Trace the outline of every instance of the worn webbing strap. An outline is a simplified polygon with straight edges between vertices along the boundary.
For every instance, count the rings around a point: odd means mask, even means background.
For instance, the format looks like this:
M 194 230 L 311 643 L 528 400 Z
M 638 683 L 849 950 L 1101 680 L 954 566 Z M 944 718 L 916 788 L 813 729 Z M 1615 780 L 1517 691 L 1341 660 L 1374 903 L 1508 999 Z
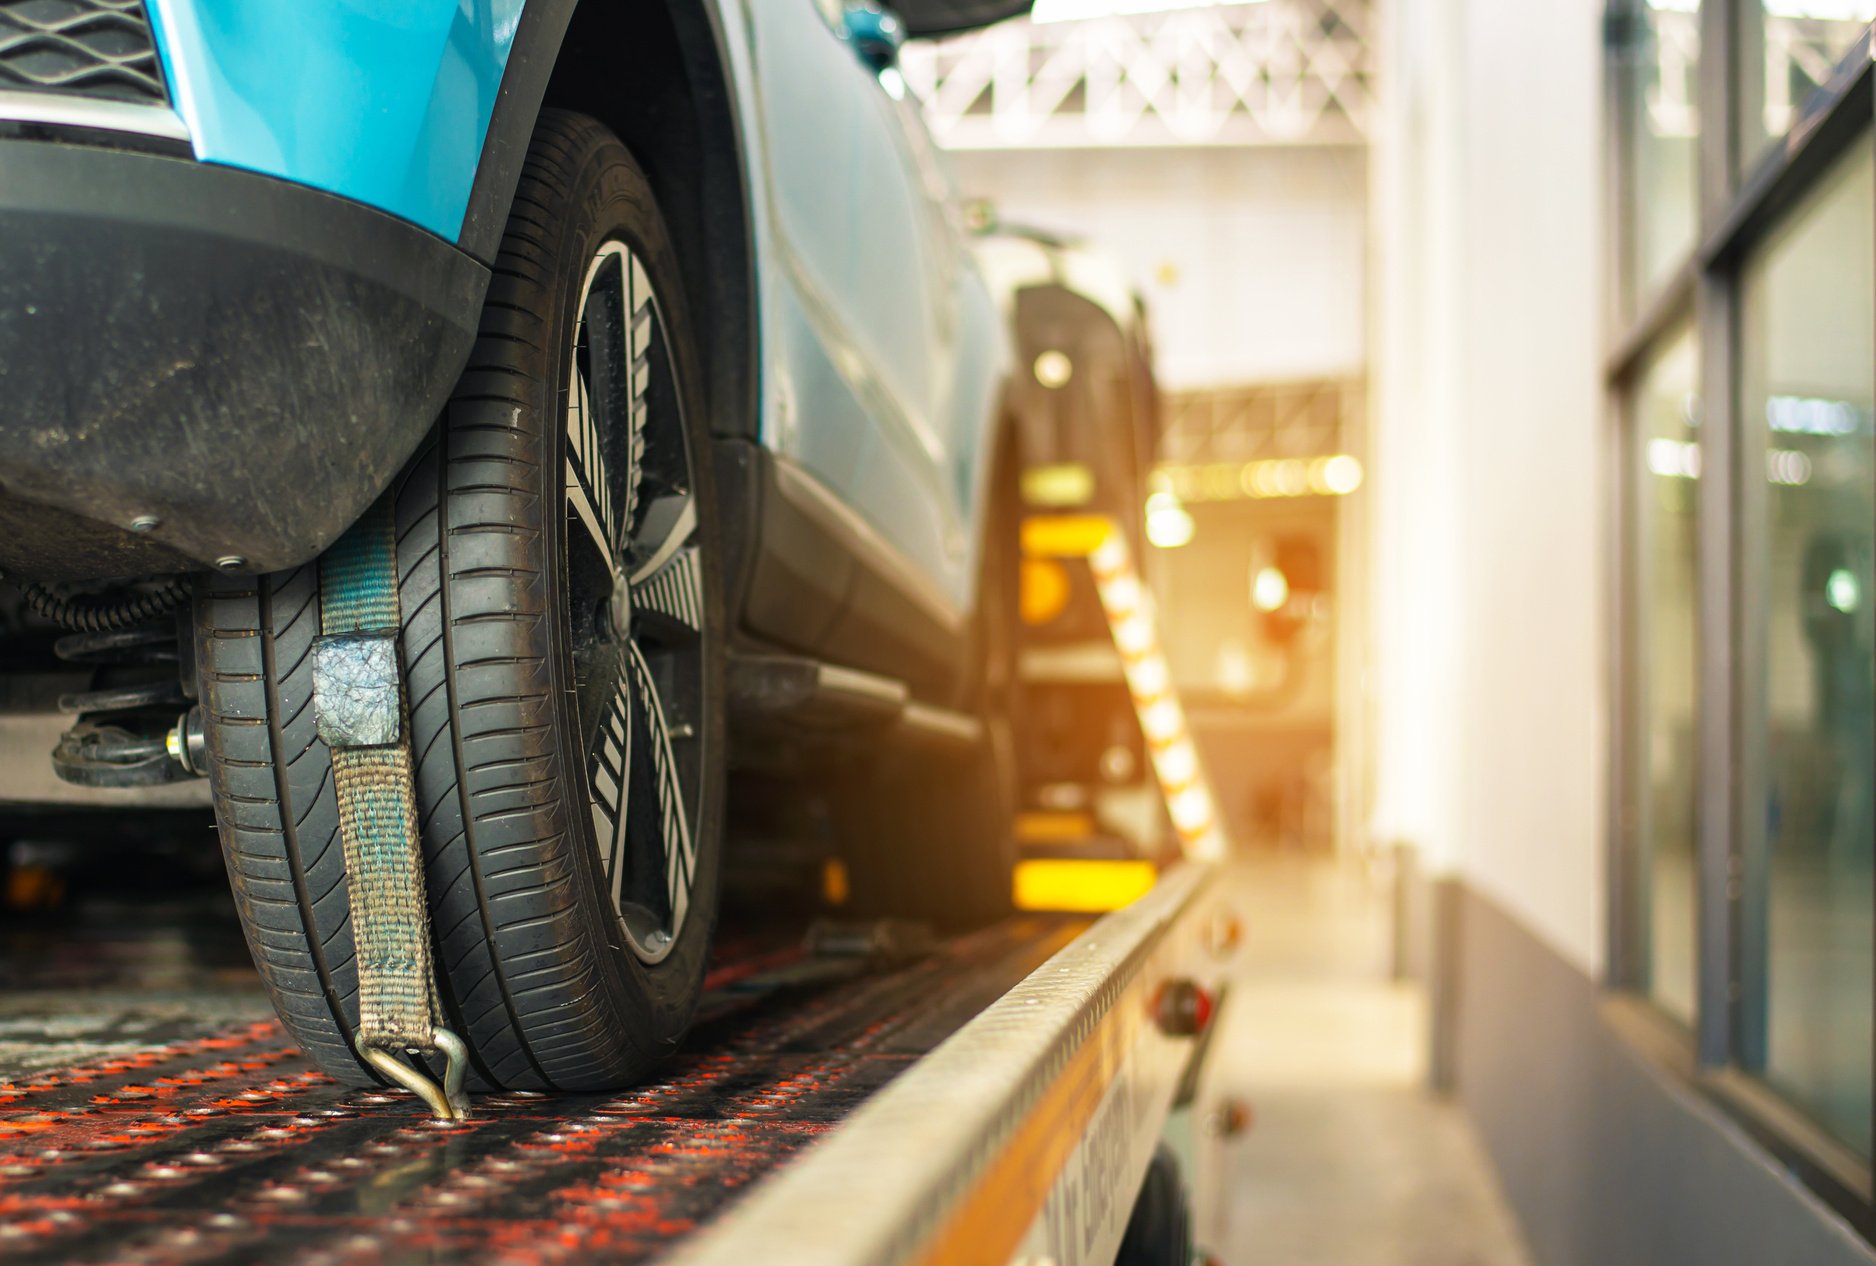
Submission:
M 318 729 L 330 749 L 349 895 L 359 985 L 358 1049 L 374 1068 L 423 1095 L 440 1116 L 461 1116 L 461 1042 L 440 1027 L 414 792 L 412 763 L 397 656 L 400 623 L 392 510 L 388 496 L 375 505 L 320 558 L 321 636 L 315 648 L 315 706 Z M 452 1072 L 440 1097 L 433 1082 L 393 1056 L 404 1051 L 446 1054 Z
M 347 634 L 395 634 L 400 626 L 393 516 L 389 496 L 380 499 L 320 558 L 322 632 L 328 636 Z

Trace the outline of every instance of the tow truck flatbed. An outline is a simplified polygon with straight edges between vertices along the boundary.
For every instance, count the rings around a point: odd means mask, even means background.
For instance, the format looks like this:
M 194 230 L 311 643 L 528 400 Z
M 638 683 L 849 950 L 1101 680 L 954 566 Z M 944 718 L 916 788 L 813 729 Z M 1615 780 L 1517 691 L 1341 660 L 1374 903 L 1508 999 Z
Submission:
M 1069 1222 L 1062 1200 L 1103 1214 L 1083 1253 L 1053 1252 L 1062 1264 L 1111 1258 L 1121 1225 L 1194 1044 L 1154 1025 L 1167 980 L 1185 979 L 1213 908 L 1204 871 L 1182 866 L 1136 906 L 1096 923 L 1030 916 L 938 944 L 929 955 L 886 968 L 759 943 L 732 947 L 713 973 L 705 1009 L 685 1049 L 651 1083 L 611 1096 L 480 1095 L 468 1123 L 437 1123 L 407 1094 L 343 1089 L 309 1066 L 252 994 L 239 994 L 234 1016 L 207 1006 L 113 1014 L 88 1011 L 83 987 L 9 992 L 0 1008 L 0 1257 L 12 1262 L 213 1263 L 599 1262 L 756 1260 L 847 1261 L 1007 1261 L 1023 1237 L 1046 1239 Z M 790 1246 L 785 1228 L 805 1215 L 817 1233 Z

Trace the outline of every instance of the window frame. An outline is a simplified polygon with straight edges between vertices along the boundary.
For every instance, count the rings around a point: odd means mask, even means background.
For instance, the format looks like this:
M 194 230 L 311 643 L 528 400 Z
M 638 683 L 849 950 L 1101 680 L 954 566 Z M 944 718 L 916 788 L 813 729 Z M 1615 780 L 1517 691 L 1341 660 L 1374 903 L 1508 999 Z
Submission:
M 1762 0 L 1702 0 L 1696 153 L 1697 232 L 1682 262 L 1648 294 L 1631 288 L 1637 252 L 1631 240 L 1634 157 L 1630 122 L 1638 105 L 1617 41 L 1643 13 L 1646 0 L 1609 0 L 1605 7 L 1605 150 L 1608 157 L 1605 392 L 1609 460 L 1605 519 L 1611 533 L 1610 683 L 1607 984 L 1611 1027 L 1718 1103 L 1864 1235 L 1876 1241 L 1876 1168 L 1835 1140 L 1741 1065 L 1748 1034 L 1746 1000 L 1763 988 L 1766 928 L 1750 900 L 1766 855 L 1762 806 L 1769 775 L 1754 735 L 1764 733 L 1767 717 L 1763 608 L 1769 590 L 1763 565 L 1743 534 L 1765 520 L 1765 480 L 1749 477 L 1757 458 L 1740 417 L 1741 286 L 1745 265 L 1856 145 L 1876 146 L 1876 80 L 1871 25 L 1841 59 L 1830 81 L 1802 106 L 1788 135 L 1742 172 L 1740 101 L 1750 98 L 1736 65 L 1743 23 L 1756 18 Z M 1636 750 L 1643 681 L 1638 658 L 1646 596 L 1640 592 L 1633 387 L 1692 317 L 1702 412 L 1702 478 L 1697 513 L 1697 639 L 1700 686 L 1696 867 L 1696 1015 L 1691 1032 L 1647 1000 L 1647 877 L 1641 873 L 1640 773 Z

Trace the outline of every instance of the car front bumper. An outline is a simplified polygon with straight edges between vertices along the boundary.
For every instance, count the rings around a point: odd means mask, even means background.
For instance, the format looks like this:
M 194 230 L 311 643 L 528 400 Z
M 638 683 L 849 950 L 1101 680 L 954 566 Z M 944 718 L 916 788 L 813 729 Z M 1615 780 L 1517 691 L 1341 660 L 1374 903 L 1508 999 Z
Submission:
M 338 536 L 389 483 L 437 415 L 469 355 L 490 273 L 470 256 L 421 228 L 348 200 L 262 175 L 177 157 L 19 137 L 0 140 L 0 569 L 35 579 L 94 579 L 207 568 L 268 571 L 305 563 Z

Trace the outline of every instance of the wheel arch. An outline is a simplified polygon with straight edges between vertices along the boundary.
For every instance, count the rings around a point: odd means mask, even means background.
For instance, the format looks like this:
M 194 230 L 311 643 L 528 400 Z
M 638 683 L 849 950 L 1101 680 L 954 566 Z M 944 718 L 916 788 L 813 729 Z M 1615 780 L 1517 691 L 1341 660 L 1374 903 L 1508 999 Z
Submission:
M 648 175 L 665 216 L 683 274 L 688 321 L 705 360 L 703 377 L 712 432 L 721 436 L 755 438 L 760 412 L 755 260 L 748 168 L 736 94 L 718 8 L 711 0 L 659 0 L 626 6 L 605 0 L 530 0 L 523 14 L 490 129 L 459 245 L 487 263 L 499 247 L 535 123 L 544 108 L 567 109 L 594 117 L 621 139 Z
M 992 535 L 999 524 L 1015 532 L 1015 538 L 1001 543 L 1019 562 L 1022 556 L 1020 535 L 1025 506 L 1022 493 L 1024 471 L 1036 459 L 1033 438 L 1027 434 L 1012 376 L 1001 382 L 986 436 L 985 450 L 978 487 L 976 525 L 976 569 L 978 580 L 973 586 L 970 620 L 974 623 L 986 618 L 986 596 L 981 590 L 981 579 L 985 571 L 984 553 L 999 546 Z M 972 666 L 967 656 L 956 665 L 958 689 L 969 687 Z

